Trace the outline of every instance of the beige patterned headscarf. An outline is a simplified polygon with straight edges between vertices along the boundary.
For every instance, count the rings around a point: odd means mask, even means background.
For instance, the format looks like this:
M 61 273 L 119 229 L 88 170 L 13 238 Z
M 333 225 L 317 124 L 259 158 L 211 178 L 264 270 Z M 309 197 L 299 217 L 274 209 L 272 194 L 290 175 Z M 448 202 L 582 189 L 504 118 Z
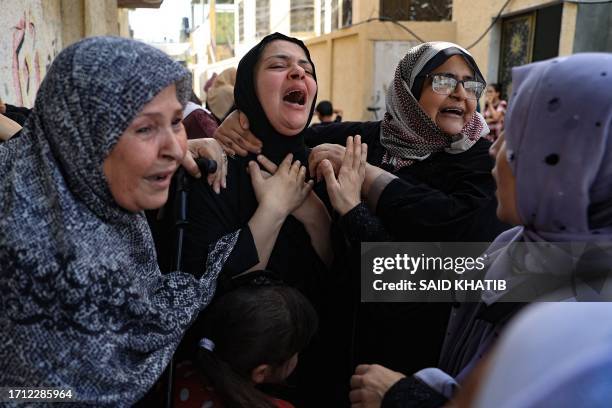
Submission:
M 427 158 L 434 152 L 445 151 L 452 154 L 464 152 L 473 146 L 479 138 L 489 133 L 489 129 L 481 113 L 475 112 L 471 121 L 467 123 L 460 133 L 456 135 L 451 135 L 442 131 L 423 110 L 411 90 L 418 76 L 432 59 L 442 52 L 449 59 L 452 55 L 462 55 L 475 71 L 475 76 L 484 81 L 480 72 L 472 57 L 466 50 L 455 44 L 446 42 L 431 42 L 421 44 L 411 49 L 398 65 L 392 84 L 387 94 L 386 103 L 387 109 L 381 127 L 381 143 L 387 149 L 383 159 L 383 164 L 389 164 L 396 170 Z
M 236 68 L 231 67 L 225 70 L 215 78 L 213 84 L 207 92 L 207 104 L 212 113 L 220 120 L 224 119 L 234 105 L 234 87 L 236 79 Z

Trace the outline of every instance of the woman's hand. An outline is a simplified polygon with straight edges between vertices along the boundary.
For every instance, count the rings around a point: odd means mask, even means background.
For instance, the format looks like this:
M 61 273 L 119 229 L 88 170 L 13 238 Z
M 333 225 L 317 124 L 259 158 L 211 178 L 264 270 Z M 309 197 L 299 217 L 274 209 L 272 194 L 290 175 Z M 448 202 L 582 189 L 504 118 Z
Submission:
M 8 140 L 23 128 L 16 122 L 7 117 L 0 113 L 0 141 L 4 141 Z
M 215 160 L 217 164 L 217 169 L 214 173 L 210 173 L 207 178 L 208 183 L 212 186 L 214 191 L 218 194 L 221 188 L 226 188 L 226 181 L 228 161 L 227 156 L 218 142 L 211 138 L 196 139 L 188 140 L 188 151 L 183 160 L 182 165 L 191 175 L 197 178 L 201 178 L 201 173 L 194 159 L 200 157 Z
M 326 211 L 324 204 L 315 193 L 311 191 L 301 205 L 291 213 L 294 217 L 304 224 L 310 220 L 315 218 L 310 216 L 315 212 L 322 210 Z M 278 166 L 263 155 L 258 155 L 257 160 L 270 175 L 275 174 L 278 168 Z
M 361 188 L 365 177 L 365 173 L 367 153 L 367 145 L 361 143 L 361 138 L 358 134 L 355 138 L 349 136 L 347 139 L 345 152 L 342 164 L 335 178 L 333 165 L 328 159 L 324 159 L 320 164 L 322 174 L 325 178 L 328 193 L 333 207 L 341 215 L 345 214 L 361 202 Z
M 349 395 L 352 407 L 358 407 L 369 408 L 380 407 L 381 403 L 386 392 L 398 381 L 406 376 L 402 374 L 388 369 L 379 365 L 360 365 L 356 368 L 355 373 L 351 378 L 351 391 Z
M 213 135 L 213 136 L 222 146 L 224 150 L 228 155 L 233 156 L 238 153 L 241 156 L 246 156 L 248 152 L 258 154 L 261 152 L 262 142 L 253 135 L 249 130 L 249 124 L 247 116 L 236 109 L 222 122 Z
M 311 239 L 311 242 L 315 250 L 323 262 L 329 267 L 331 267 L 333 258 L 333 254 L 331 250 L 330 233 L 331 218 L 325 205 L 313 191 L 310 191 L 301 205 L 291 212 L 294 217 L 303 224 Z M 258 162 L 271 174 L 275 174 L 278 170 L 278 166 L 264 156 L 260 154 L 257 158 Z
M 283 218 L 290 214 L 302 204 L 312 189 L 314 182 L 312 181 L 305 183 L 306 168 L 297 160 L 291 165 L 293 154 L 288 154 L 273 175 L 269 175 L 262 171 L 255 162 L 250 162 L 248 168 L 256 198 L 260 206 L 267 207 L 280 214 Z
M 345 153 L 345 147 L 337 144 L 324 143 L 313 148 L 309 156 L 309 171 L 312 176 L 316 175 L 317 180 L 320 180 L 322 176 L 322 168 L 319 167 L 322 161 L 327 159 L 332 165 L 334 173 L 337 175 L 342 165 Z

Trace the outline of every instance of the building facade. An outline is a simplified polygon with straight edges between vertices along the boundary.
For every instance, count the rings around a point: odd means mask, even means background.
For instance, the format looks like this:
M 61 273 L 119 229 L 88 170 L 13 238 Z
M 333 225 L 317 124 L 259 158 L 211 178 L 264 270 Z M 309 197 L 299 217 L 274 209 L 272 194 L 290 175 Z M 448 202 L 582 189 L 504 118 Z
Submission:
M 454 0 L 453 9 L 453 20 L 457 26 L 457 43 L 470 48 L 488 81 L 501 83 L 506 96 L 510 94 L 512 67 L 559 56 L 591 51 L 612 52 L 612 3 L 595 3 L 589 0 L 584 0 L 579 3 L 557 0 L 511 0 L 504 9 L 505 0 Z M 473 46 L 490 25 L 491 29 Z
M 346 120 L 376 120 L 381 118 L 385 110 L 385 92 L 398 63 L 410 47 L 424 41 L 452 41 L 470 50 L 489 83 L 497 82 L 502 84 L 505 96 L 510 94 L 512 67 L 553 57 L 591 51 L 612 52 L 612 3 L 602 3 L 595 0 L 568 1 L 556 0 L 443 0 L 436 1 L 401 0 L 354 0 L 352 6 L 352 25 L 306 40 L 315 61 L 319 82 L 319 99 L 328 99 L 344 110 Z

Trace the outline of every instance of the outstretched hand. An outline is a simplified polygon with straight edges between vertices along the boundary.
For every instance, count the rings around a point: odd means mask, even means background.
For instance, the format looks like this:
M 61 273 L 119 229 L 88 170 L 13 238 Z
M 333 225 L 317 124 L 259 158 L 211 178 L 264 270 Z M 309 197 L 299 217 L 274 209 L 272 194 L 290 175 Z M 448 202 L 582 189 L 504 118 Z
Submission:
M 316 174 L 316 179 L 319 180 L 323 177 L 322 171 L 322 167 L 319 166 L 323 160 L 328 160 L 332 166 L 335 174 L 338 174 L 339 170 L 342 165 L 346 149 L 345 147 L 337 144 L 326 143 L 317 146 L 313 148 L 309 156 L 309 172 L 313 178 Z
M 391 370 L 382 366 L 374 364 L 374 365 L 358 365 L 350 381 L 351 389 L 349 396 L 351 403 L 351 407 L 370 408 L 376 408 L 380 407 L 385 394 L 395 383 L 405 377 L 405 375 Z
M 341 215 L 345 214 L 361 202 L 361 188 L 365 177 L 365 173 L 367 154 L 367 145 L 361 142 L 361 138 L 359 135 L 347 138 L 346 147 L 342 163 L 335 177 L 334 167 L 329 159 L 323 159 L 318 166 L 321 169 L 317 169 L 325 178 L 327 189 L 332 205 L 337 212 Z
M 249 122 L 247 116 L 242 112 L 235 110 L 223 121 L 214 133 L 213 136 L 222 146 L 224 150 L 228 155 L 233 156 L 236 154 L 245 157 L 249 152 L 257 154 L 261 152 L 262 142 L 249 131 Z
M 291 213 L 294 217 L 304 224 L 305 224 L 310 220 L 315 220 L 317 219 L 314 213 L 318 211 L 326 211 L 324 205 L 318 196 L 312 190 L 310 192 L 302 204 Z M 276 173 L 278 166 L 263 155 L 259 155 L 257 158 L 258 162 L 271 174 Z
M 298 208 L 304 201 L 312 189 L 314 181 L 305 182 L 306 168 L 297 160 L 292 164 L 293 154 L 288 154 L 273 174 L 261 170 L 255 161 L 250 161 L 248 169 L 256 198 L 260 206 L 266 207 L 285 217 Z
M 188 150 L 181 164 L 186 169 L 188 173 L 197 178 L 201 177 L 201 173 L 195 161 L 195 158 L 201 157 L 217 161 L 217 169 L 214 173 L 210 173 L 207 178 L 208 183 L 218 195 L 221 188 L 226 188 L 226 181 L 228 161 L 227 156 L 217 141 L 211 138 L 196 139 L 188 140 Z

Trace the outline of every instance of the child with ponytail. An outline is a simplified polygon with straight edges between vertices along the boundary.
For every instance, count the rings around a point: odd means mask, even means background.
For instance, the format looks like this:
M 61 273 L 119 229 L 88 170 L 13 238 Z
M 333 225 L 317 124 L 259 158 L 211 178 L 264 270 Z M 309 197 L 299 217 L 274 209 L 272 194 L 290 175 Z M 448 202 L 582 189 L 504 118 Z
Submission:
M 261 275 L 258 284 L 253 282 L 230 291 L 218 298 L 203 312 L 200 325 L 196 330 L 202 335 L 197 352 L 196 367 L 189 372 L 182 368 L 178 369 L 180 380 L 175 389 L 175 407 L 272 408 L 289 408 L 293 406 L 288 402 L 270 397 L 259 389 L 262 384 L 282 384 L 297 365 L 298 353 L 308 344 L 318 325 L 316 313 L 307 299 L 294 288 L 269 282 Z M 265 281 L 262 286 L 261 277 Z

